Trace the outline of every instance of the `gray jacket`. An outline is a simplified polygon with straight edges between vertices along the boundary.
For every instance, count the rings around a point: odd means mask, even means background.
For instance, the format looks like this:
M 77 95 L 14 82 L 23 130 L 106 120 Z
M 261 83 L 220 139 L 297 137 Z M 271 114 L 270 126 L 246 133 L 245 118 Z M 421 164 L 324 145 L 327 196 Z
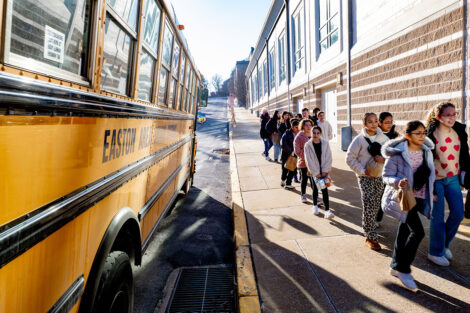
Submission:
M 407 216 L 407 212 L 402 211 L 398 199 L 398 193 L 399 189 L 398 184 L 400 180 L 406 177 L 410 186 L 413 186 L 413 172 L 409 153 L 407 140 L 403 137 L 388 141 L 382 148 L 382 154 L 386 160 L 383 172 L 383 180 L 386 185 L 384 193 L 382 197 L 382 209 L 388 214 L 404 222 L 406 221 Z M 427 185 L 426 195 L 426 199 L 422 213 L 428 218 L 430 218 L 433 202 L 433 189 L 435 178 L 435 172 L 432 151 L 434 144 L 427 136 L 422 147 L 424 151 L 427 164 L 431 172 Z

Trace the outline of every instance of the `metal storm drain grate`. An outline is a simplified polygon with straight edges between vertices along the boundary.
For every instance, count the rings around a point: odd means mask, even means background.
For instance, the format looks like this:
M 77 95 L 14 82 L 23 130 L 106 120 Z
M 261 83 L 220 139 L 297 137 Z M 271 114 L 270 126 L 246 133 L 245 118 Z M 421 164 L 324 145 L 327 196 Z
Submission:
M 230 149 L 214 149 L 213 152 L 221 154 L 229 155 L 230 153 Z
M 178 277 L 167 311 L 168 313 L 207 312 L 215 313 L 222 312 L 235 312 L 234 284 L 233 283 L 233 269 L 230 267 L 202 267 L 198 268 L 182 269 Z

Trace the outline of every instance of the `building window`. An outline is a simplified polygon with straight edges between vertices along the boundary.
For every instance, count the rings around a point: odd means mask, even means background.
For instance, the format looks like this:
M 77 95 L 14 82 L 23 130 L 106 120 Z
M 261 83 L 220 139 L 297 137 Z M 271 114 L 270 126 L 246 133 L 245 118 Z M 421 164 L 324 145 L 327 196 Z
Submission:
M 275 51 L 274 46 L 269 53 L 269 60 L 268 58 L 269 66 L 269 75 L 270 79 L 269 84 L 269 90 L 272 91 L 275 87 L 275 81 L 276 83 L 275 76 L 275 68 L 274 64 L 275 60 Z
M 261 67 L 258 71 L 258 97 L 257 95 L 258 100 L 262 97 L 263 93 L 262 92 L 262 85 L 263 87 L 262 80 L 262 74 Z
M 292 16 L 293 52 L 294 74 L 303 67 L 304 58 L 305 54 L 304 49 L 304 40 L 303 36 L 304 32 L 304 11 L 303 7 L 298 7 Z
M 283 82 L 286 77 L 286 72 L 285 53 L 285 34 L 283 34 L 279 37 L 278 42 L 278 57 L 279 57 L 278 61 L 279 67 L 279 85 Z
M 267 63 L 266 59 L 263 63 L 263 95 L 267 94 L 268 88 L 268 84 L 267 67 Z
M 319 34 L 320 52 L 324 51 L 330 47 L 338 41 L 339 27 L 339 0 L 319 0 L 319 13 L 320 17 L 319 24 Z

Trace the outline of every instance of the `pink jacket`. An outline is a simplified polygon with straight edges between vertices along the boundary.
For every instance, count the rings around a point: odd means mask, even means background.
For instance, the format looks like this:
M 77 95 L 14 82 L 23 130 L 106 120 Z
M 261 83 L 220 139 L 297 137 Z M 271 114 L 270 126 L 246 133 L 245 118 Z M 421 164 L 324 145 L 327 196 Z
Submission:
M 304 151 L 304 147 L 305 145 L 309 140 L 310 139 L 304 132 L 300 131 L 296 136 L 294 140 L 294 151 L 298 158 L 297 159 L 297 167 L 300 168 L 306 168 L 307 166 L 305 160 Z

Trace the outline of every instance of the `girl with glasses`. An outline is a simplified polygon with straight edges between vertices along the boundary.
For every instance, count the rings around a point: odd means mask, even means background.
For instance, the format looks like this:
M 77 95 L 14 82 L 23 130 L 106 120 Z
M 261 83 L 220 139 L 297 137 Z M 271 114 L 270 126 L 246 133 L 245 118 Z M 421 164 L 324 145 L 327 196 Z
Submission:
M 447 102 L 443 102 L 433 107 L 430 111 L 428 115 L 426 124 L 427 128 L 427 136 L 432 140 L 436 147 L 433 150 L 436 179 L 434 186 L 434 205 L 431 213 L 430 236 L 428 259 L 436 264 L 443 266 L 449 266 L 449 262 L 452 258 L 452 254 L 449 247 L 457 232 L 464 215 L 464 209 L 463 198 L 460 186 L 460 173 L 463 177 L 470 169 L 470 158 L 465 125 L 456 121 L 457 115 L 454 104 Z M 449 207 L 449 214 L 447 220 L 445 220 L 444 207 L 444 199 L 446 199 Z
M 432 150 L 435 146 L 430 139 L 426 137 L 425 126 L 419 121 L 412 121 L 407 123 L 405 136 L 388 142 L 382 147 L 382 154 L 386 159 L 383 174 L 383 180 L 386 185 L 382 200 L 382 209 L 388 214 L 396 218 L 400 221 L 394 246 L 392 261 L 390 265 L 390 274 L 399 278 L 403 286 L 411 291 L 416 292 L 418 288 L 411 273 L 411 264 L 415 257 L 420 243 L 425 235 L 418 211 L 430 219 L 430 212 L 433 205 L 432 194 L 435 177 Z M 398 196 L 399 189 L 409 192 L 407 187 L 411 187 L 417 204 L 408 212 L 402 210 Z

